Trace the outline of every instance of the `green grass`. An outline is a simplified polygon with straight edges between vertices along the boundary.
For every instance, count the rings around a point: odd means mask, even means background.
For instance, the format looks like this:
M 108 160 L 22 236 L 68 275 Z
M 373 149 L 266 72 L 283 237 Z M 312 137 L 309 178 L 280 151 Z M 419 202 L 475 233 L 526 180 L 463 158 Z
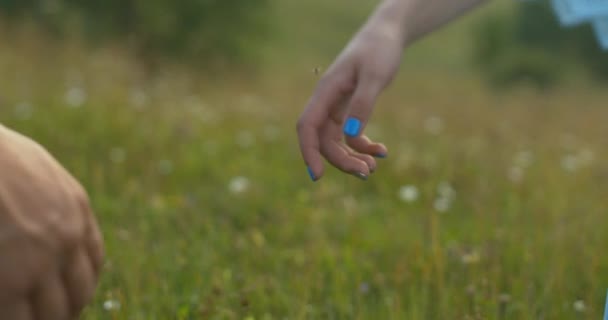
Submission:
M 258 77 L 196 75 L 185 68 L 169 66 L 153 77 L 148 77 L 134 58 L 116 47 L 87 53 L 77 45 L 56 45 L 27 32 L 0 46 L 0 118 L 3 123 L 40 141 L 87 187 L 105 236 L 108 257 L 97 296 L 83 319 L 567 319 L 599 319 L 608 282 L 606 195 L 608 184 L 606 91 L 583 82 L 543 93 L 522 89 L 497 95 L 465 69 L 405 67 L 397 82 L 381 99 L 368 133 L 389 146 L 390 154 L 370 181 L 363 182 L 330 169 L 321 182 L 311 183 L 299 155 L 293 124 L 317 79 L 305 64 L 331 58 L 330 50 L 304 54 L 310 59 L 292 67 L 271 65 Z M 86 100 L 81 107 L 70 107 L 64 95 L 72 87 L 86 90 Z M 454 192 L 446 212 L 439 212 L 434 205 L 446 183 Z M 398 194 L 402 186 L 416 186 L 420 196 L 413 202 L 404 202 Z M 453 35 L 449 32 L 420 45 L 425 51 Z M 443 61 L 464 61 L 445 51 Z M 120 302 L 120 308 L 105 310 L 108 301 Z M 409 63 L 416 63 L 415 51 Z

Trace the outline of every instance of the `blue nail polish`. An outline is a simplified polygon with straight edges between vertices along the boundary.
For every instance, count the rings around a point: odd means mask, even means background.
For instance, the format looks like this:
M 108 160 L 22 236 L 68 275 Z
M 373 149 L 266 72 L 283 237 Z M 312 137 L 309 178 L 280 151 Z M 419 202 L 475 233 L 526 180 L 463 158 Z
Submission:
M 307 170 L 311 180 L 314 181 L 318 180 L 316 178 L 316 177 L 310 167 L 307 167 Z
M 380 158 L 383 159 L 388 157 L 388 155 L 386 154 L 376 154 L 375 156 L 376 158 Z
M 359 135 L 360 128 L 361 128 L 361 121 L 355 118 L 351 117 L 347 119 L 343 129 L 344 134 L 351 137 L 355 137 Z

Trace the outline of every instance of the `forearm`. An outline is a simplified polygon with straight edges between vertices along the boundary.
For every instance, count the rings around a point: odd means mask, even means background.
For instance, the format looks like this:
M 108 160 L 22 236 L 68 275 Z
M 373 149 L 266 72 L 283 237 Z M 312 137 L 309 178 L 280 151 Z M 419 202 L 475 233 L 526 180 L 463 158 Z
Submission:
M 474 7 L 488 1 L 489 0 L 383 0 L 369 20 L 367 24 L 382 25 L 386 26 L 386 30 L 395 30 L 395 36 L 398 36 L 403 42 L 404 46 L 407 46 L 418 39 L 449 22 L 468 11 Z

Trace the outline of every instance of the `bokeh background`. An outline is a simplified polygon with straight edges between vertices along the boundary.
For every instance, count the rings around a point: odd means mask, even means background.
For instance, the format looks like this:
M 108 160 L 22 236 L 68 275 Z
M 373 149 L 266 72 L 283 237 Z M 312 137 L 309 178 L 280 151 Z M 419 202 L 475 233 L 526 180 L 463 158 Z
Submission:
M 0 121 L 44 144 L 88 189 L 105 237 L 108 257 L 98 293 L 82 319 L 600 319 L 608 282 L 608 163 L 608 90 L 608 54 L 599 50 L 589 26 L 561 29 L 546 2 L 493 2 L 406 50 L 400 75 L 380 99 L 368 134 L 387 144 L 390 153 L 369 181 L 361 182 L 332 169 L 316 184 L 310 182 L 298 151 L 295 122 L 319 78 L 378 1 L 367 0 L 221 0 L 1 0 L 0 5 Z

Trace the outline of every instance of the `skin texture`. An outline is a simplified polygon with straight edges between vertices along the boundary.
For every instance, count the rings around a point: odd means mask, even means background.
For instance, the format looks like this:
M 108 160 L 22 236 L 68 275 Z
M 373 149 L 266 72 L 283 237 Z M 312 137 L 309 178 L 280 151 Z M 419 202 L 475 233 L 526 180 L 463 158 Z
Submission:
M 1 319 L 24 320 L 61 320 L 76 319 L 85 305 L 89 302 L 94 294 L 103 259 L 103 242 L 85 190 L 51 155 L 35 142 L 0 125 L 0 315 Z
M 383 90 L 389 86 L 397 73 L 404 48 L 426 34 L 440 27 L 484 0 L 385 0 L 378 7 L 358 33 L 356 34 L 320 80 L 313 94 L 298 121 L 297 128 L 301 152 L 312 179 L 316 181 L 322 177 L 324 172 L 323 158 L 340 170 L 365 180 L 378 166 L 375 158 L 385 158 L 388 154 L 388 149 L 382 144 L 374 142 L 364 134 L 365 127 L 371 117 L 377 99 Z M 351 137 L 343 134 L 343 128 L 348 118 L 357 119 L 360 123 L 360 128 L 357 134 Z

